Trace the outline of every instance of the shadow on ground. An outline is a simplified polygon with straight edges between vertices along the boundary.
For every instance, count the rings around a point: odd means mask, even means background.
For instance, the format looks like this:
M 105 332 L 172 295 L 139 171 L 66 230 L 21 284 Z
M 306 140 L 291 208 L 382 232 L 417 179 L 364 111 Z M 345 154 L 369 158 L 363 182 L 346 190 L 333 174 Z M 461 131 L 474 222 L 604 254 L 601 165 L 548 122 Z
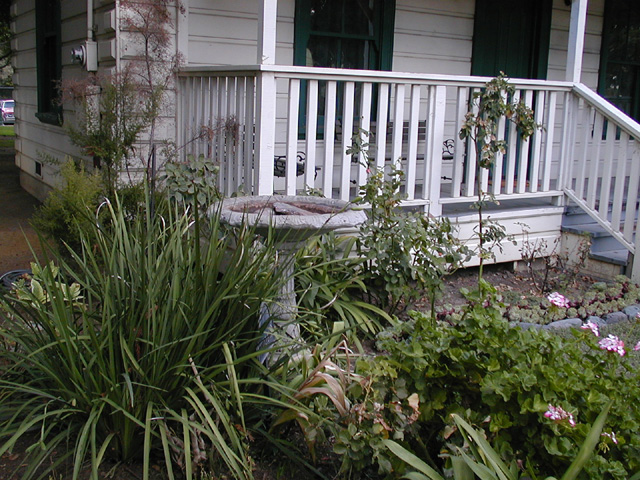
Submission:
M 0 274 L 12 270 L 29 268 L 33 257 L 29 244 L 35 247 L 38 243 L 37 236 L 29 224 L 29 219 L 39 204 L 37 200 L 20 187 L 19 176 L 19 171 L 14 162 L 15 153 L 13 148 L 0 148 Z

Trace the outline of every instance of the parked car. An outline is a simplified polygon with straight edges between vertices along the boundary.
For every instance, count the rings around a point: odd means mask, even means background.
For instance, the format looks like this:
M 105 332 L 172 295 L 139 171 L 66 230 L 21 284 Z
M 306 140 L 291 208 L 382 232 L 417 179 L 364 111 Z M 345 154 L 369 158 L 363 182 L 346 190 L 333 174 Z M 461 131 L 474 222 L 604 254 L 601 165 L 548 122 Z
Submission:
M 3 125 L 13 125 L 15 121 L 14 112 L 15 103 L 14 100 L 0 100 L 0 113 L 1 121 Z

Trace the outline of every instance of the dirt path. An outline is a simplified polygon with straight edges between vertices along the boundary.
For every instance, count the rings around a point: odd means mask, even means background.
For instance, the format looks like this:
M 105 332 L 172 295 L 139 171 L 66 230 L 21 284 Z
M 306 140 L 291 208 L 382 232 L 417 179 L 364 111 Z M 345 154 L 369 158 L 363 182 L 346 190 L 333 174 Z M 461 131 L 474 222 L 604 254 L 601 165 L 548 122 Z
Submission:
M 28 243 L 34 246 L 38 244 L 37 236 L 28 222 L 39 202 L 20 187 L 19 178 L 19 170 L 14 163 L 14 148 L 0 148 L 0 274 L 12 270 L 29 268 L 33 257 Z

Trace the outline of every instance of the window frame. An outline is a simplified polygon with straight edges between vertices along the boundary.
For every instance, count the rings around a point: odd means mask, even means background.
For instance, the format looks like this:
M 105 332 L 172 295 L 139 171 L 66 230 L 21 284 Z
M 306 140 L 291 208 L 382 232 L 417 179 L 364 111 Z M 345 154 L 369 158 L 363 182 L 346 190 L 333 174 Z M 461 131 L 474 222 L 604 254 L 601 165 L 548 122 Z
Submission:
M 57 83 L 62 79 L 61 36 L 61 0 L 36 0 L 35 4 L 36 24 L 36 51 L 37 73 L 37 111 L 35 115 L 41 122 L 58 126 L 62 125 L 62 106 L 58 104 Z M 52 59 L 51 50 L 54 54 Z
M 381 2 L 381 16 L 377 21 L 375 26 L 378 30 L 374 35 L 374 42 L 378 45 L 378 49 L 380 53 L 377 65 L 372 70 L 390 71 L 392 69 L 393 47 L 395 20 L 396 0 L 376 0 Z M 294 24 L 294 65 L 299 66 L 306 66 L 306 48 L 310 36 L 314 33 L 311 29 L 311 19 L 310 10 L 311 0 L 296 0 L 296 6 Z M 332 35 L 326 34 L 328 36 L 332 36 L 343 39 L 353 38 L 355 39 L 363 37 L 356 34 L 336 34 Z
M 624 112 L 635 120 L 640 121 L 640 58 L 636 59 L 618 60 L 609 60 L 609 43 L 611 39 L 612 22 L 614 21 L 614 11 L 616 11 L 616 6 L 612 0 L 607 0 L 605 3 L 603 27 L 600 54 L 600 62 L 598 76 L 598 93 L 608 101 L 622 111 L 626 111 L 617 103 L 615 98 L 606 96 L 608 67 L 610 63 L 622 66 L 628 66 L 634 70 L 633 77 L 634 75 L 633 93 L 629 100 L 629 112 Z

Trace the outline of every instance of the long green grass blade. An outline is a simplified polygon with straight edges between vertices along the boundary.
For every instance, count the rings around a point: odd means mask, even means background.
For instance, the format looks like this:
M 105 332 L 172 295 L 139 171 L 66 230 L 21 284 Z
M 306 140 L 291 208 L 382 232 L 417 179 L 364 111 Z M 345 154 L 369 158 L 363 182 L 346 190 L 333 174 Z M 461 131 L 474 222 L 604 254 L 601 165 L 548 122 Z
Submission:
M 394 441 L 386 439 L 388 440 L 383 440 L 384 445 L 395 455 L 410 466 L 416 469 L 423 474 L 430 480 L 445 480 L 440 474 L 418 457 Z
M 609 410 L 613 404 L 613 400 L 610 400 L 605 406 L 594 422 L 576 457 L 566 472 L 561 478 L 561 480 L 574 480 L 578 475 L 592 454 L 600 440 L 600 436 L 608 415 Z
M 485 462 L 492 466 L 498 477 L 502 480 L 508 480 L 510 476 L 510 469 L 502 460 L 498 454 L 480 434 L 457 414 L 453 414 L 452 417 L 458 426 L 478 447 Z M 466 463 L 472 468 L 470 464 Z M 478 474 L 476 470 L 473 471 Z

